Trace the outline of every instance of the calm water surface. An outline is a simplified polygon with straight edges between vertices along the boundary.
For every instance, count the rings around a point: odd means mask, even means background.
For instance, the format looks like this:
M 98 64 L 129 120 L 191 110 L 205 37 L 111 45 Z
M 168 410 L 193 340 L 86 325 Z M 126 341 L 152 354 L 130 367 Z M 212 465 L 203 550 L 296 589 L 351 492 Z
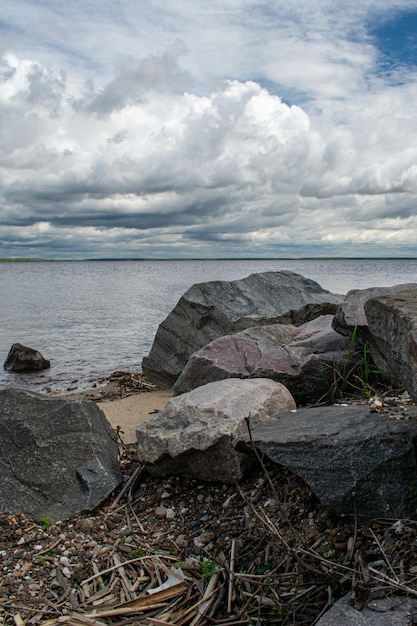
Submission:
M 256 272 L 288 269 L 315 280 L 324 288 L 337 293 L 346 293 L 349 289 L 417 282 L 417 260 L 331 260 L 241 261 L 159 261 L 0 263 L 0 389 L 9 386 L 45 391 L 50 387 L 64 391 L 73 384 L 82 389 L 91 386 L 92 382 L 117 370 L 139 371 L 142 359 L 148 353 L 159 324 L 173 308 L 184 292 L 194 284 L 211 280 L 235 280 Z M 40 350 L 52 363 L 51 369 L 40 374 L 21 375 L 4 371 L 1 366 L 11 346 L 16 341 Z

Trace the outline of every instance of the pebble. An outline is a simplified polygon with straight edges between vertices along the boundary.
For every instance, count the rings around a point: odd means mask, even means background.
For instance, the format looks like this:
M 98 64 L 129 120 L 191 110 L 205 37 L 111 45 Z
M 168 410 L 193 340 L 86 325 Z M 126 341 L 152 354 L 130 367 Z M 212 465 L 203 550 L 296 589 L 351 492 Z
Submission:
M 171 520 L 169 519 L 173 519 L 176 517 L 176 513 L 174 509 L 170 508 L 166 509 L 166 516 L 165 514 L 166 519 Z
M 232 493 L 223 503 L 223 508 L 227 508 L 230 504 L 230 503 L 234 497 L 236 497 L 237 494 L 236 493 Z
M 190 544 L 189 540 L 185 534 L 179 534 L 176 539 L 176 543 L 179 548 L 188 548 Z
M 154 511 L 156 517 L 161 518 L 161 519 L 166 518 L 167 510 L 165 507 L 159 506 L 161 507 L 156 507 Z
M 202 533 L 201 534 L 199 538 L 199 539 L 202 544 L 205 545 L 211 542 L 216 538 L 216 534 L 214 532 L 210 531 L 206 531 Z
M 28 585 L 29 590 L 32 591 L 39 591 L 41 589 L 41 585 L 37 583 L 32 583 Z

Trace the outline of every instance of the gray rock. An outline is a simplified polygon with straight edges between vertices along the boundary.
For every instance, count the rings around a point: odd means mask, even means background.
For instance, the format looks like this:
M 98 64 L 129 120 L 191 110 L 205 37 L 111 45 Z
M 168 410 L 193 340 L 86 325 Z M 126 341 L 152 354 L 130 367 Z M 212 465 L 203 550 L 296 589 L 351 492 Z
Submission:
M 327 315 L 317 318 L 298 327 L 291 325 L 274 325 L 252 328 L 217 339 L 192 355 L 174 387 L 174 394 L 184 393 L 207 383 L 228 378 L 268 378 L 284 384 L 290 391 L 298 405 L 312 404 L 329 399 L 335 371 L 342 371 L 347 365 L 349 339 L 335 332 L 331 327 L 333 316 Z
M 417 286 L 412 289 L 370 299 L 365 304 L 365 311 L 370 332 L 372 337 L 371 341 L 374 348 L 382 357 L 395 377 L 403 383 L 413 400 L 417 402 Z
M 352 290 L 347 293 L 344 299 L 337 308 L 333 323 L 333 328 L 339 333 L 346 336 L 351 337 L 355 328 L 362 341 L 368 340 L 369 334 L 368 323 L 364 308 L 365 304 L 369 299 L 384 295 L 392 294 L 413 288 L 417 288 L 417 284 L 404 284 L 391 287 L 376 287 L 359 290 Z
M 174 309 L 160 325 L 149 355 L 143 359 L 142 368 L 146 376 L 152 381 L 162 386 L 173 386 L 192 354 L 218 337 L 237 332 L 253 326 L 261 326 L 279 323 L 300 325 L 323 314 L 334 314 L 337 304 L 341 302 L 342 298 L 323 289 L 316 282 L 289 271 L 254 274 L 244 279 L 230 282 L 224 281 L 215 281 L 194 285 L 184 294 Z
M 50 367 L 50 361 L 44 358 L 42 354 L 37 350 L 23 345 L 19 343 L 16 343 L 12 345 L 4 364 L 4 369 L 11 371 L 18 372 L 41 371 Z
M 48 518 L 52 521 L 63 519 L 83 511 L 90 511 L 100 504 L 122 480 L 118 457 L 118 447 L 113 438 L 113 432 L 103 413 L 93 402 L 70 400 L 62 398 L 52 398 L 29 392 L 9 389 L 0 392 L 0 462 L 1 470 L 0 493 L 0 510 L 12 513 L 20 512 L 35 518 Z
M 410 626 L 410 616 L 416 614 L 417 610 L 417 600 L 404 596 L 399 596 L 391 595 L 387 597 L 369 601 L 367 606 L 360 611 L 356 610 L 350 603 L 351 595 L 349 594 L 338 601 L 337 601 L 331 609 L 324 614 L 316 624 L 316 626 Z
M 153 475 L 190 475 L 206 480 L 219 480 L 231 483 L 243 476 L 251 460 L 247 455 L 235 451 L 233 442 L 247 430 L 245 418 L 250 416 L 251 423 L 255 424 L 280 411 L 295 409 L 295 403 L 290 393 L 283 385 L 267 379 L 253 379 L 249 380 L 229 379 L 211 383 L 171 399 L 156 416 L 139 425 L 137 429 L 138 457 Z
M 296 413 L 286 412 L 252 427 L 252 439 L 257 450 L 267 458 L 289 469 L 303 478 L 323 504 L 338 514 L 353 514 L 356 508 L 359 520 L 366 521 L 382 517 L 395 519 L 416 514 L 416 500 L 410 497 L 410 487 L 413 494 L 417 483 L 417 474 L 415 446 L 417 442 L 417 422 L 413 420 L 397 420 L 369 412 L 368 406 L 350 406 L 342 407 L 332 406 L 300 409 Z M 241 451 L 251 451 L 250 439 L 246 437 L 237 442 L 237 449 Z
M 382 383 L 382 378 L 385 378 L 385 383 L 394 386 L 399 383 L 395 372 L 391 371 L 386 361 L 378 349 L 374 341 L 368 325 L 368 321 L 365 312 L 365 305 L 368 300 L 383 295 L 394 294 L 410 288 L 417 288 L 417 284 L 410 283 L 388 287 L 377 287 L 360 290 L 352 290 L 347 293 L 344 300 L 338 307 L 332 324 L 334 329 L 339 333 L 350 338 L 355 337 L 351 349 L 361 353 L 366 345 L 367 357 L 371 370 L 380 372 L 377 376 Z

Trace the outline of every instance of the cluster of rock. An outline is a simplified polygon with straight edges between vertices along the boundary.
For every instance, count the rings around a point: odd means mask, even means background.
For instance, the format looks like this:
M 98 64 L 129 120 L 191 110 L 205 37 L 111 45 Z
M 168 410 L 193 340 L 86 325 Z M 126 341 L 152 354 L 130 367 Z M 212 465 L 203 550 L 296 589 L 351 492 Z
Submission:
M 152 474 L 190 475 L 228 482 L 241 478 L 254 456 L 260 455 L 297 473 L 307 482 L 322 502 L 339 514 L 357 514 L 362 520 L 380 517 L 401 517 L 415 515 L 416 501 L 411 496 L 417 489 L 417 422 L 413 419 L 396 419 L 370 412 L 368 405 L 310 407 L 331 399 L 334 381 L 348 382 L 348 373 L 353 373 L 353 384 L 363 384 L 373 370 L 383 373 L 387 381 L 400 381 L 415 402 L 417 398 L 417 308 L 417 284 L 352 291 L 345 296 L 330 293 L 314 282 L 294 273 L 286 271 L 257 274 L 235 282 L 211 282 L 193 286 L 159 327 L 150 354 L 143 360 L 143 369 L 148 378 L 159 385 L 174 386 L 175 395 L 160 413 L 137 428 L 138 456 Z
M 401 382 L 413 400 L 417 402 L 417 284 L 350 291 L 345 297 L 323 290 L 318 283 L 288 271 L 256 274 L 239 281 L 205 283 L 191 287 L 159 328 L 150 355 L 143 360 L 143 371 L 154 384 L 174 388 L 174 396 L 160 413 L 137 428 L 138 459 L 155 475 L 187 475 L 228 483 L 240 480 L 260 455 L 302 476 L 320 500 L 339 514 L 357 514 L 361 520 L 416 515 L 417 472 L 417 420 L 395 418 L 370 412 L 368 406 L 323 406 L 331 400 L 335 382 L 357 384 L 359 378 L 377 368 L 389 379 Z M 0 509 L 54 520 L 96 507 L 121 482 L 117 445 L 105 416 L 93 402 L 45 397 L 27 392 L 8 390 L 0 392 Z M 27 348 L 15 343 L 4 366 L 19 368 L 17 354 L 47 367 L 38 354 L 27 354 Z
M 322 315 L 335 313 L 336 305 L 341 301 L 341 297 L 322 289 L 316 282 L 289 271 L 253 274 L 241 280 L 233 281 L 215 281 L 194 285 L 183 295 L 174 309 L 159 326 L 150 354 L 143 359 L 142 368 L 146 376 L 154 382 L 162 386 L 173 387 L 193 354 L 217 338 L 235 334 L 248 328 L 278 324 L 292 324 L 297 327 Z

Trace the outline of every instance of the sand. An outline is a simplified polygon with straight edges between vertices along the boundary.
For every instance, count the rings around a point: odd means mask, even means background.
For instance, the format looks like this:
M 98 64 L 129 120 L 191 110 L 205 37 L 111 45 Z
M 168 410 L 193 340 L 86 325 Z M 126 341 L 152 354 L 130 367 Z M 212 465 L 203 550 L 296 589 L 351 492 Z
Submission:
M 127 444 L 136 442 L 136 426 L 150 418 L 156 412 L 163 408 L 173 394 L 172 390 L 168 389 L 139 393 L 135 394 L 122 399 L 100 402 L 97 403 L 114 429 L 120 428 L 124 432 L 120 434 L 123 442 Z

